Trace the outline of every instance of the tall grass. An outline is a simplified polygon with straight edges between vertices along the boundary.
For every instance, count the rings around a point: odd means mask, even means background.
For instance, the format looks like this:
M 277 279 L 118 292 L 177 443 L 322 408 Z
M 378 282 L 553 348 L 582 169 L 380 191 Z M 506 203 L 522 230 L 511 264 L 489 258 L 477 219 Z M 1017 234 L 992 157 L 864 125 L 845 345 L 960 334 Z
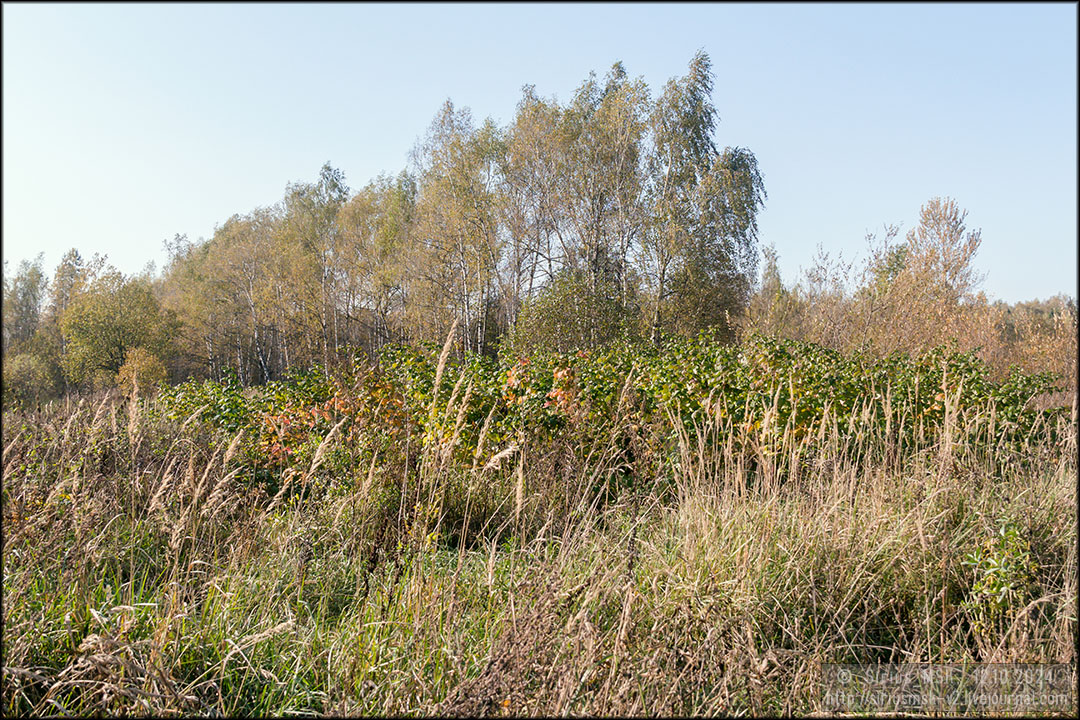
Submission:
M 440 360 L 424 430 L 405 428 L 394 443 L 361 445 L 337 423 L 320 441 L 304 469 L 286 468 L 272 485 L 258 482 L 240 464 L 248 438 L 201 420 L 198 412 L 171 420 L 158 401 L 111 395 L 5 414 L 3 434 L 3 711 L 24 714 L 198 714 L 685 715 L 821 712 L 821 665 L 832 662 L 1077 662 L 1076 406 L 1025 432 L 1019 445 L 992 405 L 966 407 L 946 392 L 942 431 L 927 435 L 912 430 L 917 413 L 900 398 L 845 409 L 826 408 L 810 432 L 782 422 L 778 394 L 757 426 L 716 411 L 694 412 L 669 404 L 649 426 L 646 440 L 627 439 L 630 426 L 642 422 L 630 401 L 632 377 L 622 377 L 613 412 L 591 426 L 542 440 L 523 429 L 494 443 L 492 412 L 472 429 L 466 408 L 480 387 Z M 609 480 L 629 476 L 634 481 L 617 493 Z M 1002 583 L 986 583 L 988 557 Z

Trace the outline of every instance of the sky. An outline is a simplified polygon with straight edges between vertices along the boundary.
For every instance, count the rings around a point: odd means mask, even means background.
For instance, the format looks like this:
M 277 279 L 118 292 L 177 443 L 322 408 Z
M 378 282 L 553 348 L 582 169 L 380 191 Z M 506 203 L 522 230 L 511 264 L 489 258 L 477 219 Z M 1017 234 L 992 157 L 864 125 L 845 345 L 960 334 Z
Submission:
M 178 234 L 207 239 L 231 216 L 278 203 L 290 182 L 314 182 L 325 161 L 342 171 L 353 189 L 408 167 L 409 154 L 446 98 L 502 125 L 511 120 L 525 84 L 565 102 L 592 70 L 602 76 L 616 60 L 658 94 L 666 80 L 683 74 L 697 49 L 708 51 L 716 74 L 717 145 L 749 148 L 757 157 L 769 198 L 759 217 L 759 243 L 776 248 L 783 280 L 796 281 L 820 250 L 849 262 L 866 257 L 866 236 L 894 223 L 905 233 L 917 224 L 920 207 L 935 196 L 950 197 L 968 212 L 966 225 L 983 233 L 976 261 L 987 297 L 1013 302 L 1077 293 L 1077 4 L 463 4 L 459 5 L 351 4 L 3 4 L 3 255 L 10 268 L 43 252 L 48 275 L 68 248 L 102 255 L 127 274 L 165 263 L 164 241 Z

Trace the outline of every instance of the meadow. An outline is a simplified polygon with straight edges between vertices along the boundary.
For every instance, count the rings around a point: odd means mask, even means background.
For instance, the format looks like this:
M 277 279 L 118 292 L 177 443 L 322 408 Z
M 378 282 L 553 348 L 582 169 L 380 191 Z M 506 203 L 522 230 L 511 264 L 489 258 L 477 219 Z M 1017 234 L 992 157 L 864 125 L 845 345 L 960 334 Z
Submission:
M 5 410 L 3 426 L 3 711 L 7 714 L 688 715 L 826 713 L 821 697 L 821 665 L 836 662 L 1077 662 L 1076 404 L 1054 404 L 1055 377 L 1018 371 L 996 378 L 975 355 L 946 350 L 876 359 L 758 335 L 733 346 L 701 337 L 650 348 L 626 344 L 580 353 L 451 360 L 450 346 L 398 347 L 331 373 L 317 368 L 251 389 L 234 382 L 190 381 L 155 394 L 114 392 Z

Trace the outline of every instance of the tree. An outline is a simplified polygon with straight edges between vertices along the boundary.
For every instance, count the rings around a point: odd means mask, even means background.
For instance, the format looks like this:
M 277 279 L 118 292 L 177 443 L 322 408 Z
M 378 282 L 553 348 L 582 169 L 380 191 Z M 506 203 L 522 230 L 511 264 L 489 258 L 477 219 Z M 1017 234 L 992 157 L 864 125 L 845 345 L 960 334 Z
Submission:
M 85 261 L 77 249 L 71 248 L 62 258 L 55 271 L 51 286 L 49 314 L 57 323 L 73 300 L 103 271 L 107 259 L 95 254 L 89 262 Z
M 568 268 L 560 273 L 535 296 L 525 303 L 507 343 L 512 354 L 527 355 L 539 350 L 552 350 L 563 353 L 599 346 L 619 339 L 629 334 L 634 315 L 621 303 L 618 285 L 609 280 L 595 287 L 583 270 Z
M 936 197 L 921 208 L 919 226 L 908 233 L 906 250 L 903 263 L 905 270 L 924 279 L 924 290 L 930 300 L 953 305 L 974 291 L 983 278 L 973 267 L 973 260 L 981 243 L 981 231 L 967 231 L 965 224 L 967 212 L 961 210 L 953 199 Z
M 412 267 L 424 279 L 411 310 L 426 317 L 411 316 L 427 339 L 436 339 L 457 316 L 462 332 L 464 351 L 485 352 L 489 315 L 501 250 L 497 229 L 496 196 L 498 161 L 504 151 L 501 133 L 490 120 L 477 129 L 468 110 L 458 110 L 448 100 L 430 127 L 425 140 L 413 153 L 419 184 L 417 208 L 417 241 L 414 245 Z
M 339 272 L 342 279 L 342 312 L 350 324 L 359 328 L 359 334 L 350 337 L 351 342 L 361 344 L 371 352 L 394 339 L 405 340 L 404 316 L 411 278 L 406 264 L 415 220 L 417 187 L 414 177 L 404 172 L 394 179 L 383 177 L 364 187 L 340 209 L 337 219 L 339 238 Z
M 952 199 L 934 198 L 920 208 L 919 224 L 907 234 L 905 242 L 893 242 L 900 232 L 896 226 L 887 226 L 881 243 L 874 234 L 867 237 L 871 252 L 861 285 L 852 299 L 850 324 L 856 327 L 857 346 L 885 354 L 900 349 L 916 351 L 944 342 L 975 334 L 972 314 L 965 311 L 963 305 L 977 301 L 974 292 L 980 279 L 973 266 L 973 260 L 981 241 L 979 231 L 968 232 L 965 226 L 965 214 Z
M 62 360 L 65 376 L 74 385 L 88 385 L 109 377 L 114 382 L 129 349 L 141 346 L 158 357 L 168 357 L 171 350 L 171 340 L 176 330 L 174 319 L 162 311 L 146 279 L 126 279 L 117 271 L 109 269 L 70 302 L 61 319 L 61 330 L 66 344 Z
M 559 128 L 560 148 L 560 200 L 571 232 L 566 234 L 564 253 L 568 265 L 584 273 L 592 291 L 608 281 L 617 283 L 624 298 L 629 290 L 628 256 L 641 226 L 641 197 L 643 192 L 640 159 L 649 108 L 648 90 L 642 80 L 630 81 L 621 63 L 615 63 L 601 85 L 592 74 L 578 89 L 568 107 L 561 113 Z
M 540 99 L 532 86 L 525 86 L 514 120 L 507 131 L 506 147 L 501 166 L 502 183 L 499 194 L 500 223 L 507 238 L 506 249 L 500 269 L 503 307 L 502 312 L 507 328 L 514 325 L 523 302 L 553 278 L 563 262 L 563 253 L 559 249 L 567 244 L 562 237 L 564 210 L 558 196 L 560 153 L 558 149 L 558 129 L 562 110 L 556 102 Z
M 3 357 L 3 402 L 5 406 L 13 402 L 35 403 L 52 398 L 58 389 L 54 374 L 43 359 L 36 354 L 29 352 L 13 352 Z
M 672 281 L 673 326 L 676 331 L 689 336 L 704 328 L 718 328 L 729 337 L 734 333 L 731 318 L 742 310 L 748 301 L 751 281 L 756 272 L 756 212 L 764 196 L 764 185 L 753 154 L 741 148 L 729 148 L 713 158 L 709 169 L 698 185 L 693 199 L 696 214 L 695 231 L 689 238 Z
M 300 302 L 307 307 L 319 329 L 319 356 L 324 365 L 330 365 L 332 355 L 341 343 L 342 329 L 338 309 L 340 276 L 337 270 L 339 264 L 338 231 L 336 222 L 339 211 L 349 197 L 343 173 L 326 162 L 320 170 L 319 180 L 315 183 L 296 183 L 288 186 L 279 239 L 283 252 L 279 257 L 290 257 L 295 289 L 303 292 L 305 296 Z
M 440 341 L 452 321 L 461 329 L 459 350 L 491 353 L 530 306 L 526 325 L 537 327 L 537 307 L 549 317 L 567 317 L 584 343 L 603 342 L 612 332 L 691 333 L 706 327 L 724 326 L 746 304 L 756 259 L 757 215 L 766 194 L 754 154 L 742 148 L 716 149 L 711 65 L 706 53 L 696 54 L 685 77 L 671 80 L 656 103 L 643 79 L 632 79 L 618 62 L 601 79 L 591 73 L 566 104 L 539 97 L 531 86 L 525 87 L 513 122 L 502 128 L 490 120 L 475 124 L 468 110 L 446 101 L 412 154 L 410 171 L 394 179 L 380 178 L 352 195 L 339 171 L 326 163 L 315 182 L 290 184 L 281 203 L 230 218 L 208 241 L 173 240 L 164 277 L 154 287 L 163 304 L 184 322 L 176 375 L 201 366 L 212 378 L 234 369 L 244 383 L 274 380 L 288 367 L 337 361 L 347 348 L 372 351 L 388 341 Z
M 689 333 L 725 322 L 725 315 L 744 306 L 755 268 L 757 229 L 756 217 L 767 196 L 755 156 L 747 149 L 729 148 L 718 154 L 713 139 L 717 114 L 711 100 L 713 77 L 709 55 L 699 51 L 691 62 L 686 77 L 669 81 L 657 102 L 650 120 L 652 128 L 652 151 L 647 161 L 648 195 L 653 221 L 647 230 L 643 245 L 643 259 L 651 291 L 652 312 L 650 335 L 655 343 L 665 328 Z
M 777 336 L 795 337 L 800 310 L 798 301 L 791 289 L 785 286 L 781 276 L 778 264 L 778 255 L 773 245 L 762 248 L 763 264 L 760 284 L 749 300 L 742 320 L 743 330 Z
M 29 342 L 38 329 L 40 319 L 48 282 L 42 269 L 43 255 L 39 254 L 33 262 L 25 260 L 21 261 L 14 276 L 8 274 L 5 260 L 3 299 L 3 340 L 2 351 L 5 357 L 10 349 L 22 346 Z

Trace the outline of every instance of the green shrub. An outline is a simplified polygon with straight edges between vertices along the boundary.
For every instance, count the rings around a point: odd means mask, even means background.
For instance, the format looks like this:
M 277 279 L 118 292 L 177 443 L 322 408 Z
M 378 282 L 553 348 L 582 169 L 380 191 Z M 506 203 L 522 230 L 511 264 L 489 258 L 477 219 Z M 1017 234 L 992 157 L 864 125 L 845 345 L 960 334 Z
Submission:
M 1000 519 L 997 525 L 997 532 L 985 540 L 979 548 L 966 555 L 962 562 L 972 571 L 972 586 L 968 597 L 961 606 L 969 613 L 974 631 L 983 635 L 1008 629 L 1008 625 L 1033 597 L 1036 591 L 1035 578 L 1038 572 L 1038 565 L 1033 558 L 1030 544 L 1017 524 L 1007 519 Z
M 125 395 L 130 395 L 137 386 L 139 394 L 148 394 L 165 384 L 167 377 L 167 371 L 162 361 L 146 349 L 139 347 L 127 349 L 125 356 L 125 363 L 121 367 L 117 376 L 117 385 Z
M 811 344 L 756 335 L 735 346 L 704 335 L 694 339 L 671 339 L 660 349 L 627 342 L 573 352 L 538 351 L 529 356 L 492 358 L 473 356 L 446 365 L 437 397 L 433 397 L 437 347 L 385 347 L 376 368 L 355 367 L 348 378 L 333 378 L 319 367 L 245 391 L 232 379 L 224 383 L 185 383 L 162 394 L 170 414 L 181 420 L 194 413 L 226 433 L 247 432 L 242 455 L 253 471 L 305 471 L 328 432 L 340 425 L 340 438 L 324 450 L 324 460 L 346 468 L 357 454 L 370 458 L 372 452 L 414 453 L 433 443 L 445 448 L 443 461 L 466 471 L 502 450 L 527 441 L 534 451 L 576 458 L 575 465 L 604 446 L 620 468 L 616 486 L 658 482 L 658 471 L 673 467 L 680 442 L 696 443 L 703 433 L 722 434 L 752 465 L 781 454 L 782 443 L 797 443 L 801 458 L 812 459 L 823 432 L 864 460 L 888 447 L 902 455 L 933 445 L 948 429 L 950 442 L 1020 451 L 1033 432 L 1052 432 L 1063 409 L 1040 411 L 1030 407 L 1030 399 L 1054 388 L 1050 375 L 1027 375 L 1018 371 L 1001 383 L 990 381 L 987 367 L 975 355 L 939 348 L 915 357 L 900 354 L 881 360 L 858 355 L 848 356 Z M 987 436 L 985 420 L 992 411 L 998 419 L 993 439 Z M 957 422 L 960 413 L 981 422 Z M 609 478 L 595 487 L 613 487 Z
M 512 355 L 531 355 L 539 351 L 567 353 L 582 349 L 594 348 L 625 337 L 632 337 L 639 322 L 639 315 L 634 308 L 624 305 L 620 300 L 618 287 L 609 282 L 601 282 L 594 288 L 583 273 L 569 271 L 560 274 L 534 298 L 524 303 L 506 345 Z
M 20 353 L 5 359 L 3 367 L 3 402 L 5 406 L 16 402 L 29 403 L 37 403 L 54 397 L 58 390 L 54 378 L 47 365 L 42 359 L 32 353 Z

